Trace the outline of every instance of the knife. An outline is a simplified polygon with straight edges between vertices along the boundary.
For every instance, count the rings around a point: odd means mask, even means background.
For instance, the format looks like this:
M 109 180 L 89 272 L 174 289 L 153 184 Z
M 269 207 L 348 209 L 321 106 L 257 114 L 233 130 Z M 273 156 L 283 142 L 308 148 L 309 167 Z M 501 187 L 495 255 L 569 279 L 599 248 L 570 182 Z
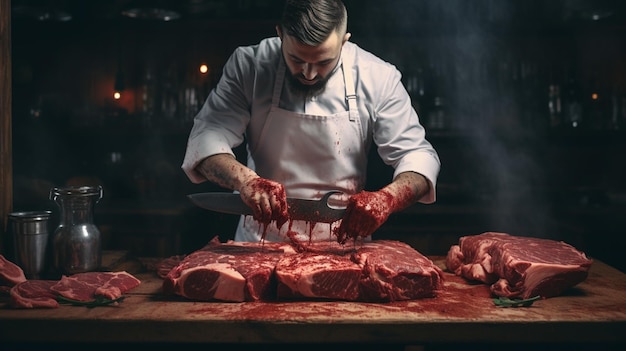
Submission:
M 333 208 L 328 205 L 329 196 L 343 193 L 339 191 L 332 191 L 327 193 L 319 200 L 315 200 L 292 198 L 287 197 L 288 210 L 291 220 L 302 220 L 310 222 L 315 222 L 332 223 L 342 218 L 346 208 Z M 187 195 L 190 200 L 196 205 L 202 208 L 218 212 L 231 214 L 252 215 L 253 213 L 252 209 L 244 203 L 239 194 L 234 193 L 216 192 L 206 192 Z

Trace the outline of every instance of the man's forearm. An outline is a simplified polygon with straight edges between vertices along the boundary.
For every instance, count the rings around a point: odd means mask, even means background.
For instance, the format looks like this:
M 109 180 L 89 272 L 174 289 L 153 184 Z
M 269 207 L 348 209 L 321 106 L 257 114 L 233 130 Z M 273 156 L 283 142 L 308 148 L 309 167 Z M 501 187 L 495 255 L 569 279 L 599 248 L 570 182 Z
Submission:
M 392 211 L 395 212 L 400 211 L 412 205 L 430 191 L 430 184 L 424 176 L 418 173 L 412 172 L 403 172 L 396 177 L 393 182 L 386 186 L 381 190 L 389 193 L 394 198 Z
M 239 162 L 236 158 L 229 154 L 217 154 L 206 158 L 197 166 L 197 170 L 206 177 L 209 181 L 213 182 L 222 187 L 233 190 L 240 190 L 243 185 L 250 180 L 259 176 L 254 171 Z

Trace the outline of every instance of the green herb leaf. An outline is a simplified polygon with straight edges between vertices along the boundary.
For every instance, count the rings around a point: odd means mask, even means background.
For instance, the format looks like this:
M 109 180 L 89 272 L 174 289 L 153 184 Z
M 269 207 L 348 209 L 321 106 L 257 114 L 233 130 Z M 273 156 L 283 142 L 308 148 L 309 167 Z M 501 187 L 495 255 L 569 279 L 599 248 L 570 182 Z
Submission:
M 57 302 L 64 304 L 69 304 L 75 306 L 84 306 L 90 308 L 109 305 L 118 302 L 122 302 L 126 296 L 122 296 L 116 299 L 110 299 L 100 296 L 96 297 L 93 301 L 82 301 L 71 299 L 61 296 L 57 296 Z
M 537 296 L 527 299 L 512 299 L 505 297 L 499 297 L 493 299 L 494 304 L 499 307 L 528 307 L 532 305 L 534 301 L 539 300 L 542 296 Z

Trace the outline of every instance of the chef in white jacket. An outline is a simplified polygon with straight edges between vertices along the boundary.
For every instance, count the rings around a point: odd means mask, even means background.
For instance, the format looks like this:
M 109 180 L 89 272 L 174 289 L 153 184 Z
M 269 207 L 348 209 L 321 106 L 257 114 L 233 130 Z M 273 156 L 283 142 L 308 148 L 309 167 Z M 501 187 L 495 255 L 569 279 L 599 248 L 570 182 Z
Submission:
M 436 183 L 440 167 L 439 156 L 425 137 L 425 131 L 401 81 L 401 74 L 395 67 L 350 42 L 347 30 L 347 12 L 341 0 L 287 0 L 280 24 L 276 26 L 277 37 L 265 39 L 256 45 L 237 48 L 224 66 L 222 77 L 194 119 L 182 168 L 193 183 L 200 183 L 208 180 L 239 193 L 243 201 L 253 209 L 255 216 L 242 216 L 235 234 L 236 241 L 287 241 L 287 232 L 298 240 L 328 240 L 335 235 L 342 243 L 348 238 L 367 238 L 387 220 L 388 216 L 417 202 L 432 203 L 436 197 Z M 329 191 L 339 191 L 345 194 L 343 199 L 347 207 L 344 218 L 330 225 L 291 220 L 285 225 L 281 219 L 286 211 L 286 197 L 319 199 Z M 387 186 L 375 191 L 364 191 L 368 152 L 374 146 L 382 160 L 394 169 L 393 178 Z M 246 142 L 248 157 L 245 165 L 236 159 L 232 149 Z

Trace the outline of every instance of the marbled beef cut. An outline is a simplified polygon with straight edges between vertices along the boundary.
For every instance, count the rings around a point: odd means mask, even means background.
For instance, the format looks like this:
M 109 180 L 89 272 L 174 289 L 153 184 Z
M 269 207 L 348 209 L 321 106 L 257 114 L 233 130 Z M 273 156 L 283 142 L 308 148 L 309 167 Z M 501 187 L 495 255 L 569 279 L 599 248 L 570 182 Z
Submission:
M 362 267 L 363 271 L 360 283 L 362 288 L 361 300 L 374 301 L 392 301 L 409 300 L 435 296 L 437 291 L 443 288 L 443 272 L 432 261 L 404 242 L 385 240 L 380 240 L 365 243 L 353 256 L 353 260 Z
M 513 236 L 505 233 L 487 232 L 477 235 L 460 237 L 459 245 L 453 245 L 447 254 L 446 263 L 447 269 L 469 280 L 478 281 L 489 284 L 492 292 L 496 296 L 525 299 L 540 295 L 545 298 L 560 295 L 567 289 L 585 280 L 592 262 L 584 253 L 564 242 L 547 239 Z
M 324 299 L 354 301 L 359 300 L 359 282 L 362 272 L 361 267 L 347 256 L 342 255 L 305 252 L 301 254 L 285 255 L 277 264 L 275 269 L 278 284 L 277 291 L 277 298 L 281 300 L 286 299 Z
M 241 245 L 234 243 L 216 244 L 213 240 L 209 245 L 188 255 L 166 275 L 163 284 L 163 293 L 179 295 L 194 300 L 208 301 L 215 300 L 235 302 L 250 301 L 256 301 L 273 297 L 275 288 L 273 271 L 282 251 L 280 246 L 267 244 Z
M 443 288 L 442 271 L 430 260 L 406 244 L 394 241 L 370 241 L 341 245 L 335 242 L 319 242 L 291 244 L 287 243 L 233 243 L 217 244 L 215 238 L 209 245 L 188 255 L 167 274 L 163 282 L 163 293 L 179 295 L 193 300 L 250 301 L 300 299 L 362 301 L 386 301 L 405 300 L 436 296 L 436 291 Z M 171 264 L 171 260 L 165 260 L 164 265 Z

